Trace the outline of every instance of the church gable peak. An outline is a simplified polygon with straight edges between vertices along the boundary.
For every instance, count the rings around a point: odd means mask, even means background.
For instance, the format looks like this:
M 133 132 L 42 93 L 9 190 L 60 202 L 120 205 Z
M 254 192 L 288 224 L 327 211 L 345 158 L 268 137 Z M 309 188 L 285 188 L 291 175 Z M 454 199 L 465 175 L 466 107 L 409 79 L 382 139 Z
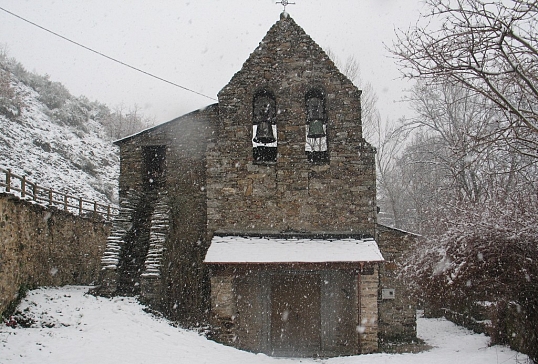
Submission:
M 320 66 L 328 72 L 338 76 L 343 83 L 351 83 L 337 68 L 325 52 L 295 21 L 288 13 L 282 12 L 278 20 L 268 31 L 258 46 L 244 63 L 240 71 L 235 74 L 227 85 L 219 92 L 219 96 L 246 78 L 258 77 L 260 84 L 266 81 L 271 82 L 271 74 L 276 73 L 294 75 L 296 69 L 300 68 L 307 71 L 315 67 L 319 70 Z

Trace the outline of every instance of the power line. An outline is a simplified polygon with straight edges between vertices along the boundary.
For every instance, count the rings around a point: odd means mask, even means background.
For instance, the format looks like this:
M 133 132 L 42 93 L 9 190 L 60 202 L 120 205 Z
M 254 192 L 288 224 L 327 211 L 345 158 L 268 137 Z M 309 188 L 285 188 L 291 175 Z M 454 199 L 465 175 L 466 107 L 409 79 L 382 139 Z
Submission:
M 138 68 L 125 63 L 79 43 L 57 33 L 37 24 L 18 15 L 4 8 L 0 7 L 0 11 L 1 10 L 24 21 L 41 29 L 56 36 L 76 45 L 99 55 L 122 65 L 154 78 L 172 85 L 182 89 L 204 97 L 212 100 L 217 101 L 215 98 L 211 97 L 188 88 L 162 78 L 145 71 Z

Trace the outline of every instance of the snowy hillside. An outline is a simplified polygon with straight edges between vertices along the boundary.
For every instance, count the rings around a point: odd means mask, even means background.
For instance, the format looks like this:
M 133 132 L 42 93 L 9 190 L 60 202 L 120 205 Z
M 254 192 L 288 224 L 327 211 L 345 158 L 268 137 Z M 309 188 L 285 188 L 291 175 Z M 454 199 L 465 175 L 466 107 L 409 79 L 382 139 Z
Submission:
M 116 202 L 117 180 L 119 169 L 119 161 L 118 148 L 112 144 L 112 138 L 108 137 L 104 126 L 98 120 L 98 113 L 108 109 L 104 105 L 90 102 L 83 97 L 72 97 L 61 84 L 49 81 L 47 76 L 38 76 L 19 69 L 20 65 L 12 60 L 8 63 L 4 57 L 0 62 L 0 168 L 9 169 L 14 173 L 21 176 L 25 175 L 29 181 L 34 182 L 41 186 L 46 187 L 75 196 L 98 201 L 107 204 Z M 4 174 L 0 174 L 0 179 L 5 179 Z M 18 72 L 13 71 L 18 67 Z

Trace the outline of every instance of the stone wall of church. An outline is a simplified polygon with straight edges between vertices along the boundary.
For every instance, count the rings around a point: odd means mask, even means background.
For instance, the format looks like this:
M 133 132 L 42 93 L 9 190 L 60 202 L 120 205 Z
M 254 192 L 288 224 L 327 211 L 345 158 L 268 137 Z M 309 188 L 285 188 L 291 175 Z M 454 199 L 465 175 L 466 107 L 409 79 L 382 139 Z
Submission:
M 149 246 L 150 217 L 157 201 L 162 201 L 165 194 L 169 213 L 168 220 L 169 224 L 158 271 L 147 279 L 143 279 L 140 285 L 135 285 L 142 288 L 141 297 L 144 302 L 164 313 L 169 318 L 180 321 L 186 326 L 199 324 L 206 321 L 209 307 L 209 285 L 206 270 L 202 263 L 210 241 L 207 236 L 206 221 L 206 163 L 205 156 L 206 148 L 213 138 L 213 125 L 217 116 L 217 107 L 213 105 L 204 110 L 197 111 L 120 142 L 120 200 L 131 208 L 135 217 L 130 231 L 125 235 L 122 250 L 128 248 L 128 244 L 142 245 L 143 250 L 147 253 Z M 164 148 L 164 180 L 152 190 L 148 190 L 148 171 L 144 155 L 146 148 L 159 147 Z M 129 201 L 130 196 L 135 196 L 138 201 Z M 141 235 L 139 231 L 148 231 Z M 142 260 L 147 258 L 142 254 Z M 120 283 L 122 277 L 117 277 Z
M 379 346 L 378 337 L 378 298 L 379 276 L 379 270 L 376 264 L 373 270 L 372 274 L 364 274 L 360 275 L 360 300 L 359 304 L 360 310 L 359 316 L 361 321 L 358 326 L 359 335 L 360 351 L 363 354 L 376 352 Z
M 270 31 L 242 68 L 219 94 L 219 106 L 220 118 L 216 133 L 218 137 L 208 151 L 208 179 L 207 188 L 209 229 L 247 232 L 272 231 L 300 231 L 319 232 L 350 231 L 375 235 L 375 181 L 374 150 L 362 137 L 360 91 L 343 75 L 339 72 L 328 57 L 291 18 L 282 18 Z M 274 94 L 277 112 L 277 157 L 274 163 L 256 162 L 253 158 L 253 98 L 262 88 Z M 327 139 L 329 159 L 327 163 L 314 163 L 309 161 L 305 152 L 306 132 L 306 95 L 313 87 L 324 91 L 327 120 Z
M 166 189 L 171 195 L 179 194 L 185 187 L 185 180 L 190 178 L 189 184 L 197 184 L 201 192 L 205 191 L 204 179 L 185 176 L 190 173 L 194 175 L 201 161 L 205 160 L 205 152 L 214 135 L 212 125 L 216 124 L 217 112 L 217 105 L 212 105 L 205 109 L 196 111 L 126 139 L 122 140 L 117 143 L 120 147 L 120 173 L 119 182 L 120 196 L 124 196 L 129 191 L 144 192 L 144 182 L 146 178 L 143 151 L 145 147 L 158 146 L 166 146 L 165 159 L 165 181 Z M 196 170 L 190 172 L 191 168 Z
M 95 283 L 100 269 L 100 259 L 103 253 L 110 225 L 106 223 L 74 215 L 65 211 L 46 207 L 29 202 L 9 194 L 1 193 L 0 198 L 0 315 L 16 297 L 20 290 L 41 286 L 88 285 Z
M 399 264 L 415 239 L 416 235 L 387 227 L 378 224 L 378 235 L 376 240 L 385 260 L 380 266 L 380 279 L 379 294 L 380 298 L 379 309 L 379 336 L 381 345 L 416 341 L 416 301 L 409 293 L 405 282 L 398 276 L 401 265 Z

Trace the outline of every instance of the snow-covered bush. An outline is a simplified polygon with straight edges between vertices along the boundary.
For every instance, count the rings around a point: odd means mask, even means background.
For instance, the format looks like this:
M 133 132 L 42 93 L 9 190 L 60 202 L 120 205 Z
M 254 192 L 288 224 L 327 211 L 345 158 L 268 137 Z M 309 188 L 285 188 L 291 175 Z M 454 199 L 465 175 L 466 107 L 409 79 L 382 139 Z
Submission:
M 49 80 L 49 76 L 47 75 L 42 77 L 42 81 L 39 86 L 35 88 L 39 95 L 38 99 L 46 105 L 50 109 L 56 109 L 60 108 L 72 97 L 68 90 L 61 83 L 57 82 L 53 82 Z
M 75 98 L 71 98 L 64 101 L 62 106 L 51 111 L 51 115 L 54 120 L 61 124 L 74 126 L 85 131 L 87 131 L 84 124 L 88 121 L 90 113 L 90 106 Z
M 2 68 L 0 63 L 0 113 L 6 116 L 11 119 L 17 116 L 21 113 L 24 104 L 21 97 L 17 93 L 15 89 L 11 85 L 11 80 L 10 73 L 6 70 Z
M 497 196 L 481 204 L 467 204 L 459 207 L 457 215 L 447 217 L 448 230 L 438 236 L 430 237 L 419 242 L 413 254 L 408 257 L 403 275 L 428 304 L 438 308 L 443 307 L 462 312 L 476 302 L 481 301 L 492 302 L 493 324 L 491 330 L 492 340 L 512 344 L 514 339 L 521 338 L 523 347 L 517 348 L 525 352 L 536 361 L 538 357 L 538 204 L 536 193 L 528 195 L 523 188 L 507 196 Z M 518 321 L 520 325 L 513 325 L 514 320 Z

